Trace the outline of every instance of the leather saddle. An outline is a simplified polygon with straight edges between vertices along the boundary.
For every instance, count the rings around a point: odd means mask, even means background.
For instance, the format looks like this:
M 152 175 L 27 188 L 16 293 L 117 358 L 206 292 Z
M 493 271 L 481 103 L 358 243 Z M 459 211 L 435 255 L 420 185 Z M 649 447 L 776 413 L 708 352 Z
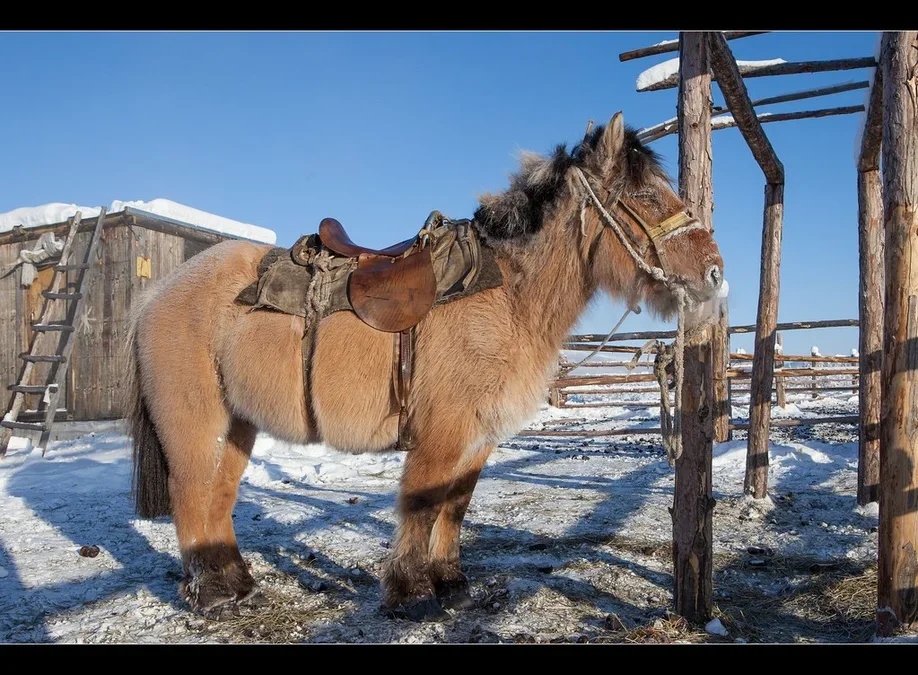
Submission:
M 357 264 L 348 281 L 348 297 L 354 312 L 368 325 L 380 331 L 398 333 L 417 325 L 433 307 L 437 294 L 437 283 L 429 243 L 429 233 L 435 223 L 430 222 L 440 214 L 434 212 L 416 237 L 380 250 L 359 246 L 352 241 L 340 222 L 333 218 L 325 218 L 320 223 L 318 237 L 323 245 L 332 252 L 346 258 L 356 259 Z

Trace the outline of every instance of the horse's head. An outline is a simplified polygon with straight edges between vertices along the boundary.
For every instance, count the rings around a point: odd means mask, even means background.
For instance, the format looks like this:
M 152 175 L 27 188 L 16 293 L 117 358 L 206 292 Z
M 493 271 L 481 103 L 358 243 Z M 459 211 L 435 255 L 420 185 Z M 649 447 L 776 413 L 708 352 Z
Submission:
M 607 125 L 589 132 L 573 154 L 576 161 L 571 170 L 572 194 L 581 196 L 580 224 L 584 253 L 589 256 L 596 283 L 612 294 L 623 298 L 632 306 L 642 301 L 663 318 L 671 318 L 679 308 L 680 298 L 684 296 L 689 309 L 695 309 L 698 320 L 708 318 L 697 314 L 698 309 L 713 306 L 710 302 L 723 291 L 723 261 L 712 235 L 688 210 L 676 193 L 656 154 L 641 143 L 633 130 L 625 129 L 621 113 L 617 113 Z

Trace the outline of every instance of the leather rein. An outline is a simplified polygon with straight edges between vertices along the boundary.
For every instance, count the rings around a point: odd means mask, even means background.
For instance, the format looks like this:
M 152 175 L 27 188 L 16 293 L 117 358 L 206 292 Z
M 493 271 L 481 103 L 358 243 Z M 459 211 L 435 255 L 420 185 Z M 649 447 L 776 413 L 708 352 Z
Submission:
M 655 368 L 661 393 L 661 427 L 664 444 L 671 467 L 682 454 L 681 426 L 682 393 L 684 370 L 684 349 L 686 290 L 674 274 L 661 245 L 663 241 L 685 231 L 702 228 L 702 224 L 684 209 L 656 224 L 649 224 L 619 196 L 615 199 L 612 208 L 619 207 L 640 226 L 647 236 L 657 258 L 660 267 L 653 267 L 635 250 L 635 246 L 640 246 L 610 213 L 596 195 L 583 171 L 576 166 L 575 173 L 585 192 L 580 213 L 581 231 L 585 234 L 585 214 L 587 205 L 590 200 L 603 218 L 605 226 L 613 230 L 624 247 L 634 260 L 638 268 L 666 286 L 677 296 L 679 308 L 677 335 L 671 346 L 672 353 L 668 355 L 662 343 L 658 343 Z M 671 416 L 669 409 L 669 401 L 665 377 L 665 359 L 674 360 L 675 380 L 675 400 Z M 593 353 L 597 353 L 612 336 L 630 312 L 635 310 L 629 308 L 619 323 Z M 576 365 L 583 364 L 592 354 Z

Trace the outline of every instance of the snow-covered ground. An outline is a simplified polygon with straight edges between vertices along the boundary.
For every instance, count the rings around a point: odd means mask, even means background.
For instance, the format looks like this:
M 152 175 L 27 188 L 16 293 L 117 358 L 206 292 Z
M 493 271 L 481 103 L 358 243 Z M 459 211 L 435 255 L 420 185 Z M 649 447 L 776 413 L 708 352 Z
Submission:
M 128 438 L 110 430 L 52 444 L 44 458 L 15 445 L 0 466 L 0 642 L 239 642 L 278 641 L 404 642 L 709 640 L 714 641 L 854 641 L 870 639 L 873 614 L 831 607 L 817 617 L 811 609 L 837 585 L 868 579 L 876 556 L 876 508 L 855 506 L 857 433 L 851 424 L 774 430 L 770 454 L 770 499 L 755 504 L 743 496 L 744 439 L 716 445 L 714 461 L 715 605 L 727 637 L 679 626 L 665 612 L 671 604 L 670 520 L 674 478 L 657 437 L 636 435 L 585 439 L 518 437 L 502 444 L 489 460 L 472 500 L 463 532 L 463 560 L 478 605 L 443 624 L 416 624 L 386 618 L 379 610 L 379 571 L 395 530 L 394 499 L 403 459 L 401 454 L 345 455 L 322 446 L 294 446 L 260 435 L 244 478 L 234 516 L 241 549 L 266 594 L 266 604 L 225 622 L 211 622 L 189 612 L 176 595 L 181 569 L 171 520 L 142 521 L 133 515 L 130 497 L 130 447 Z M 610 428 L 659 425 L 655 409 L 614 407 L 557 409 L 544 408 L 532 428 Z M 856 413 L 856 397 L 796 401 L 794 416 Z M 83 546 L 99 546 L 97 557 L 80 556 Z

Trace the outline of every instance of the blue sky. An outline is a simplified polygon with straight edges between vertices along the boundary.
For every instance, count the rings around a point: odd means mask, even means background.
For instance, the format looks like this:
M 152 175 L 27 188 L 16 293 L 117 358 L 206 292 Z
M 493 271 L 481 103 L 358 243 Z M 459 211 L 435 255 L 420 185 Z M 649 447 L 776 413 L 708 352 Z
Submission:
M 315 229 L 322 217 L 335 216 L 363 243 L 382 246 L 411 236 L 433 208 L 455 217 L 471 216 L 479 193 L 504 189 L 520 148 L 543 152 L 581 137 L 589 119 L 606 122 L 618 109 L 637 128 L 675 116 L 676 90 L 636 93 L 637 74 L 674 54 L 620 63 L 618 53 L 676 37 L 674 32 L 630 32 L 542 32 L 0 33 L 0 52 L 6 96 L 0 112 L 0 136 L 6 160 L 0 165 L 0 212 L 50 202 L 107 205 L 114 199 L 148 200 L 160 197 L 275 230 L 282 246 Z M 770 124 L 764 127 L 785 167 L 787 176 L 779 321 L 857 318 L 858 274 L 855 145 L 862 114 Z M 737 129 L 714 132 L 714 224 L 731 288 L 731 323 L 755 323 L 760 254 L 764 179 Z M 872 32 L 778 32 L 730 42 L 738 59 L 814 60 L 873 55 L 878 35 Z M 753 98 L 868 78 L 868 70 L 746 79 Z M 807 353 L 814 343 L 825 353 L 846 353 L 858 344 L 856 328 L 786 333 L 785 353 Z M 576 330 L 606 333 L 623 309 L 601 297 L 586 313 Z M 761 110 L 779 112 L 863 103 L 866 89 L 765 108 Z M 678 149 L 674 135 L 653 144 L 675 176 Z M 627 320 L 625 330 L 666 328 L 647 314 Z M 752 349 L 752 337 L 735 335 L 732 346 Z M 715 104 L 723 102 L 715 84 Z

